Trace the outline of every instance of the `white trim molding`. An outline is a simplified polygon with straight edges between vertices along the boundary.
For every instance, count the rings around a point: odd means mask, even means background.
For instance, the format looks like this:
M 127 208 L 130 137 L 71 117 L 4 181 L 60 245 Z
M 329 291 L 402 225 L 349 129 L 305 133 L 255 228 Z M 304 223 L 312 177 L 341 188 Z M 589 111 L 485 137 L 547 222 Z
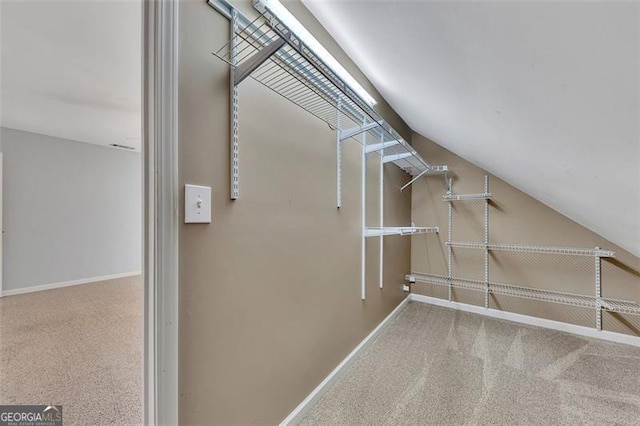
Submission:
M 313 406 L 330 388 L 333 383 L 346 372 L 348 368 L 358 357 L 366 347 L 374 341 L 386 325 L 400 313 L 411 299 L 410 294 L 347 356 L 304 400 L 279 424 L 283 426 L 294 425 L 299 423 Z
M 99 282 L 141 275 L 141 271 L 133 271 L 131 272 L 121 273 L 87 278 L 39 285 L 10 290 L 6 290 L 2 292 L 2 296 L 11 296 L 35 292 L 72 286 Z
M 518 323 L 550 329 L 569 333 L 581 336 L 640 347 L 640 337 L 607 331 L 599 331 L 594 328 L 525 315 L 479 306 L 456 302 L 449 302 L 448 300 L 412 293 L 410 296 L 412 301 L 429 304 L 485 316 L 493 318 L 502 319 Z
M 0 297 L 6 294 L 3 291 L 3 154 L 4 153 L 0 152 Z
M 178 425 L 178 239 L 179 217 L 178 152 L 178 0 L 147 1 L 143 3 L 143 161 L 144 214 L 143 245 L 145 296 L 145 356 L 144 385 L 144 423 L 148 425 Z

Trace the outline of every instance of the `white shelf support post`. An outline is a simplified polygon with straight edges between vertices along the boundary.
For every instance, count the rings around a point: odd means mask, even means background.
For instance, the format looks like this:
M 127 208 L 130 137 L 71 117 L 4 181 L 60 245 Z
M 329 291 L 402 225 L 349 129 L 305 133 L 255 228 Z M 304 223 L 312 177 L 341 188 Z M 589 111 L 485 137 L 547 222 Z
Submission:
M 239 121 L 238 108 L 239 100 L 238 85 L 235 80 L 234 75 L 234 66 L 230 70 L 230 150 L 230 169 L 231 173 L 230 180 L 230 198 L 235 201 L 239 196 Z M 238 30 L 238 12 L 233 8 L 231 9 L 230 42 L 230 57 L 232 65 L 236 66 L 237 60 L 237 41 L 236 34 Z
M 596 309 L 596 328 L 598 331 L 602 331 L 602 303 L 601 280 L 601 258 L 597 253 L 594 258 L 595 260 L 595 287 Z M 596 252 L 600 250 L 600 247 L 595 247 Z
M 380 151 L 379 174 L 379 201 L 380 205 L 379 210 L 379 215 L 380 227 L 384 227 L 384 165 L 383 161 L 384 153 L 384 148 Z M 381 235 L 379 239 L 379 288 L 383 289 L 384 271 L 384 235 Z M 381 140 L 384 138 L 381 134 Z
M 452 247 L 450 243 L 452 242 L 452 209 L 453 207 L 451 201 L 448 204 L 448 242 L 447 259 L 448 281 L 448 301 L 451 303 L 452 299 Z M 447 182 L 448 185 L 447 194 L 450 195 L 452 194 L 452 180 L 450 177 Z
M 265 46 L 250 58 L 244 60 L 242 64 L 233 68 L 233 74 L 234 84 L 237 86 L 253 72 L 258 68 L 278 50 L 285 45 L 285 41 L 281 38 L 277 38 Z
M 342 200 L 342 139 L 343 141 L 342 132 L 340 129 L 341 121 L 341 114 L 340 105 L 339 103 L 336 112 L 336 121 L 337 125 L 336 138 L 337 169 L 337 208 L 340 209 Z
M 486 198 L 484 204 L 484 242 L 485 246 L 484 253 L 484 273 L 485 289 L 484 302 L 485 308 L 489 309 L 489 239 L 489 200 L 490 199 Z M 484 193 L 487 194 L 489 193 L 489 176 L 485 174 L 484 187 Z
M 367 169 L 366 144 L 366 133 L 362 133 L 362 138 L 361 161 L 362 166 L 361 175 L 361 219 L 362 225 L 361 248 L 361 297 L 364 301 L 366 297 L 366 239 L 365 235 L 366 231 L 366 191 Z M 366 126 L 366 122 L 362 124 Z

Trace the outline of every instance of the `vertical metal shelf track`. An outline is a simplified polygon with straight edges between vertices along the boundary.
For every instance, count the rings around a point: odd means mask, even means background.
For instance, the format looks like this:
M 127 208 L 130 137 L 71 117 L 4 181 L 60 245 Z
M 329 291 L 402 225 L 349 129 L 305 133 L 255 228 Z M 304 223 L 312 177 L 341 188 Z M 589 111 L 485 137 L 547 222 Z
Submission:
M 232 77 L 230 80 L 230 97 L 231 101 L 230 124 L 231 137 L 230 146 L 230 168 L 231 172 L 230 183 L 230 194 L 232 200 L 236 200 L 239 196 L 239 119 L 238 112 L 239 94 L 238 85 Z M 234 37 L 238 30 L 238 11 L 232 10 L 231 15 L 230 36 L 231 38 L 229 47 L 230 49 L 230 58 L 232 67 L 236 65 L 236 59 L 238 52 L 237 44 L 237 39 Z

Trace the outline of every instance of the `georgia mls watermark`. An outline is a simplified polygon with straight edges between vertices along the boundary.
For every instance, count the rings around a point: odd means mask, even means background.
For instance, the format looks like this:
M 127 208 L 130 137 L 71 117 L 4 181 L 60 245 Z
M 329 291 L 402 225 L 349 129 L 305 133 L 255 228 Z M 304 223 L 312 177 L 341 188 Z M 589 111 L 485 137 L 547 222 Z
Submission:
M 0 405 L 0 426 L 62 426 L 62 405 Z

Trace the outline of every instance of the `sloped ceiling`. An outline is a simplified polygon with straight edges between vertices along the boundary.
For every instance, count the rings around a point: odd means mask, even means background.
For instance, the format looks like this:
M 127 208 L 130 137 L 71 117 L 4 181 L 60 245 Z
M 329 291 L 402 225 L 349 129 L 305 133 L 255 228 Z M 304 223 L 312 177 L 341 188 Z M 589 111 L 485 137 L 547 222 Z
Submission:
M 415 131 L 490 172 L 579 223 L 640 257 L 640 2 L 547 2 L 317 1 L 305 0 L 307 7 L 360 67 L 389 103 Z
M 115 143 L 133 146 L 139 149 L 141 133 L 141 2 L 132 0 L 94 1 L 0 1 L 1 27 L 1 126 L 103 145 Z

